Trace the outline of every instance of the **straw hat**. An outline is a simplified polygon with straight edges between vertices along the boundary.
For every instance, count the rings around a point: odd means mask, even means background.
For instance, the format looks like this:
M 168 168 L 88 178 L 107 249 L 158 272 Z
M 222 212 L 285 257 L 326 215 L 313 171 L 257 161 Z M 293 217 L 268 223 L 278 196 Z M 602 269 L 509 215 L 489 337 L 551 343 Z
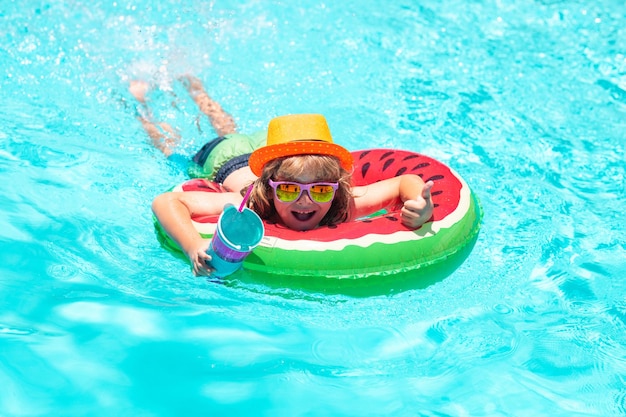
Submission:
M 330 155 L 338 158 L 343 168 L 350 172 L 353 165 L 353 157 L 349 151 L 333 142 L 329 128 L 323 114 L 296 114 L 277 117 L 271 120 L 268 127 L 266 146 L 259 148 L 252 153 L 249 160 L 249 167 L 255 175 L 260 176 L 266 163 L 276 158 L 307 154 Z

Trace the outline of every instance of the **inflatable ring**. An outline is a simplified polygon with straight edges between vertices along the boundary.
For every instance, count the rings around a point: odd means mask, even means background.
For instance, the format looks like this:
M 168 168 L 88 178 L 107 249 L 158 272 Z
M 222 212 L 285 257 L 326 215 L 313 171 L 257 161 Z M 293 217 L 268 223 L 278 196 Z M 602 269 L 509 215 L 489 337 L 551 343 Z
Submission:
M 291 288 L 357 295 L 384 294 L 429 285 L 446 277 L 462 264 L 471 251 L 478 236 L 482 214 L 477 198 L 462 178 L 452 169 L 430 157 L 409 151 L 384 149 L 374 149 L 352 152 L 355 164 L 352 180 L 355 187 L 405 174 L 417 174 L 425 181 L 432 180 L 434 185 L 431 191 L 434 206 L 433 217 L 417 230 L 411 230 L 402 225 L 400 219 L 400 207 L 391 207 L 364 218 L 330 227 L 322 227 L 304 232 L 293 231 L 275 224 L 265 223 L 266 233 L 262 242 L 244 261 L 244 269 L 231 276 L 236 279 L 258 282 L 282 288 Z M 197 191 L 220 192 L 221 186 L 203 179 L 193 179 L 173 188 L 172 191 Z M 192 218 L 194 226 L 202 236 L 208 238 L 214 233 L 217 215 Z M 162 243 L 171 250 L 181 251 L 155 220 L 156 228 Z

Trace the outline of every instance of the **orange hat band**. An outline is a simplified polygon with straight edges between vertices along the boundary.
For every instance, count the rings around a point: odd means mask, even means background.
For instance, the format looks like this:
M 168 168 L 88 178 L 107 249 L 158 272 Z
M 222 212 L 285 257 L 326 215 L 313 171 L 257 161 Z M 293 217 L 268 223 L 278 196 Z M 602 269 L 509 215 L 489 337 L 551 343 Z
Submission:
M 334 156 L 338 158 L 342 167 L 348 172 L 352 172 L 353 162 L 353 158 L 351 154 L 347 149 L 335 144 L 322 141 L 295 141 L 282 144 L 266 146 L 258 149 L 251 154 L 249 161 L 250 168 L 255 175 L 260 176 L 265 165 L 270 161 L 279 158 L 292 156 L 313 154 Z

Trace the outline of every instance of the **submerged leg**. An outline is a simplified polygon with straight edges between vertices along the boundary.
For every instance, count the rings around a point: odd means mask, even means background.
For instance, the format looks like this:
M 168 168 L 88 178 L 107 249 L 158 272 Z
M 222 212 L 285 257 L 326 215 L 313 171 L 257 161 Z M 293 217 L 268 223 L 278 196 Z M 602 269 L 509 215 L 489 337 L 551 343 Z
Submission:
M 218 136 L 222 136 L 233 133 L 236 133 L 237 129 L 236 124 L 232 116 L 223 109 L 220 104 L 211 98 L 205 90 L 200 80 L 192 75 L 185 75 L 180 78 L 182 83 L 187 89 L 190 95 L 198 107 L 209 119 L 211 124 Z
M 173 152 L 174 148 L 180 143 L 180 135 L 168 124 L 164 122 L 153 122 L 151 116 L 151 112 L 146 101 L 146 94 L 149 88 L 148 82 L 135 80 L 130 82 L 129 91 L 142 107 L 142 111 L 138 111 L 137 118 L 141 122 L 142 126 L 152 141 L 153 146 L 163 152 L 165 156 L 170 156 Z

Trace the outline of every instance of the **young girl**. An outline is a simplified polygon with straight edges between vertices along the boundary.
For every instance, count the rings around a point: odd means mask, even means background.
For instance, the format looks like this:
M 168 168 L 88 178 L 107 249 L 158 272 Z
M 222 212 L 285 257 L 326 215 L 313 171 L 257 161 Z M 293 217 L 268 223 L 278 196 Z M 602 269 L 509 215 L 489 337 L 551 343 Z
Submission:
M 370 214 L 391 204 L 402 203 L 402 224 L 411 229 L 418 228 L 431 217 L 433 208 L 430 192 L 433 184 L 431 180 L 425 184 L 417 175 L 404 175 L 365 186 L 351 187 L 352 156 L 348 150 L 334 143 L 324 117 L 317 114 L 300 114 L 277 117 L 271 120 L 268 127 L 266 145 L 254 150 L 249 156 L 248 165 L 233 171 L 223 183 L 226 192 L 217 193 L 197 192 L 167 192 L 156 197 L 152 205 L 153 211 L 163 228 L 179 245 L 189 259 L 196 276 L 209 276 L 212 271 L 209 264 L 211 257 L 206 254 L 210 241 L 200 237 L 191 222 L 191 218 L 198 215 L 217 215 L 221 213 L 225 204 L 239 205 L 243 200 L 243 192 L 252 185 L 252 191 L 247 205 L 263 219 L 294 230 L 303 231 L 348 221 Z

